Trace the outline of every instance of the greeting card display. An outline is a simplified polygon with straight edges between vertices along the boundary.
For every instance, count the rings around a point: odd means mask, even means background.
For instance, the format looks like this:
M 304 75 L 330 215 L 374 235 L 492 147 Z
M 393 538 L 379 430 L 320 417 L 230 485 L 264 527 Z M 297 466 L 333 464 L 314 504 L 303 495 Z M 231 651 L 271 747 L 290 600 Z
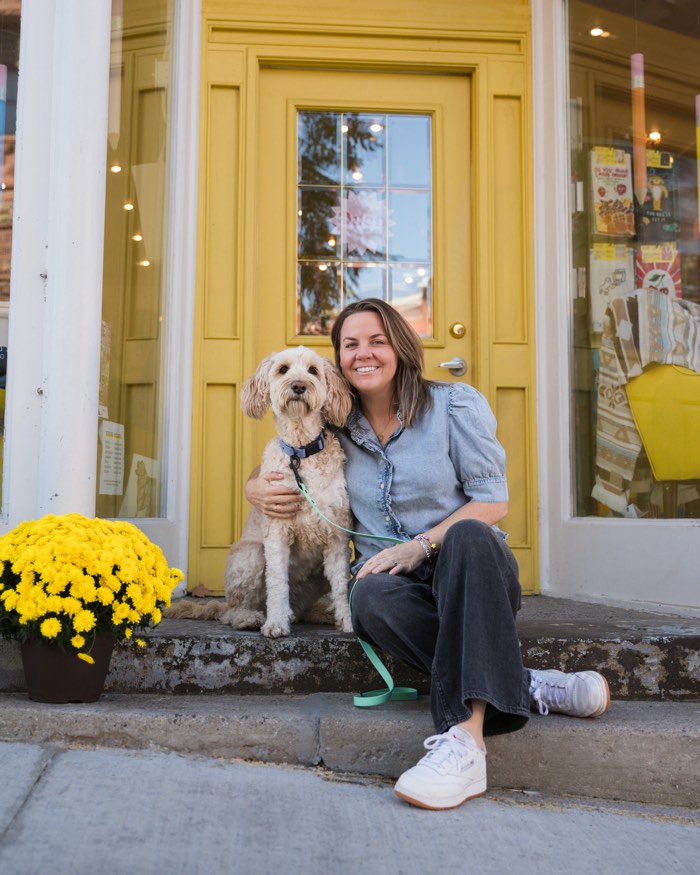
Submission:
M 630 154 L 623 150 L 606 147 L 594 147 L 590 154 L 590 181 L 592 201 L 592 232 L 596 234 L 624 237 L 630 237 L 635 235 L 634 203 Z
M 634 291 L 635 272 L 634 267 L 634 249 L 625 243 L 594 243 L 590 251 L 590 329 L 593 336 L 602 334 L 605 311 L 612 299 Z
M 671 241 L 675 240 L 679 230 L 677 201 L 678 193 L 678 172 L 672 156 L 668 153 L 655 150 L 646 150 L 647 174 L 647 191 L 643 202 L 637 205 L 637 226 L 640 241 L 646 243 Z
M 681 269 L 680 254 L 675 243 L 640 245 L 636 251 L 635 262 L 636 284 L 637 288 L 643 288 L 652 289 L 672 297 L 680 298 L 682 294 L 681 283 Z

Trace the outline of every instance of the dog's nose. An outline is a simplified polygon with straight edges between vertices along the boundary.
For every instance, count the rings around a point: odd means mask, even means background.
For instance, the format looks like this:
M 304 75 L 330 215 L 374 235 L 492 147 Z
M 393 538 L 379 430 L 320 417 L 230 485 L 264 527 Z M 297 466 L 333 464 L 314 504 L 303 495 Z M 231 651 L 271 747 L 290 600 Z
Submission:
M 307 388 L 305 384 L 297 381 L 292 383 L 291 386 L 292 391 L 297 395 L 303 395 L 306 391 Z

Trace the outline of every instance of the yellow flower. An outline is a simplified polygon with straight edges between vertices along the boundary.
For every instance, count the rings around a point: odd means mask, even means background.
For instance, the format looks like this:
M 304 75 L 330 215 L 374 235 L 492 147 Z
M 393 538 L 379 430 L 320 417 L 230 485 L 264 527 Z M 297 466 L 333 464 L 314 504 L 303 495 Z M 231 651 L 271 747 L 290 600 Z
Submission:
M 131 628 L 127 628 L 124 633 L 126 638 L 129 639 L 131 638 L 133 634 L 133 630 Z
M 73 626 L 76 632 L 86 632 L 92 630 L 96 623 L 96 617 L 90 610 L 81 610 L 73 619 Z
M 85 645 L 85 638 L 80 635 L 75 635 L 71 640 L 71 644 L 74 648 L 79 649 Z
M 141 648 L 146 648 L 147 644 L 145 640 L 141 638 L 136 638 L 138 639 L 135 639 L 137 645 Z
M 84 653 L 78 653 L 77 655 L 79 659 L 80 659 L 90 664 L 94 664 L 95 661 L 93 657 L 88 654 Z
M 48 618 L 41 623 L 40 628 L 41 634 L 46 638 L 54 638 L 63 630 L 60 622 L 57 618 L 53 618 Z

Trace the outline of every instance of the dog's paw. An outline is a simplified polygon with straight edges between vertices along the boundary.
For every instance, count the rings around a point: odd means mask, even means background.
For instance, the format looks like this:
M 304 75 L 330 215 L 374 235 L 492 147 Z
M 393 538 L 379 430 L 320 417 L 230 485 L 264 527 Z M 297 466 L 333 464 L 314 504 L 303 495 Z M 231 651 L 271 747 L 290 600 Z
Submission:
M 335 618 L 335 625 L 338 630 L 343 632 L 350 633 L 354 632 L 352 624 L 351 615 L 347 605 L 344 604 L 340 609 L 336 611 Z
M 261 633 L 266 637 L 271 638 L 275 638 L 287 636 L 290 634 L 291 627 L 288 621 L 287 623 L 273 620 L 267 620 L 261 628 Z

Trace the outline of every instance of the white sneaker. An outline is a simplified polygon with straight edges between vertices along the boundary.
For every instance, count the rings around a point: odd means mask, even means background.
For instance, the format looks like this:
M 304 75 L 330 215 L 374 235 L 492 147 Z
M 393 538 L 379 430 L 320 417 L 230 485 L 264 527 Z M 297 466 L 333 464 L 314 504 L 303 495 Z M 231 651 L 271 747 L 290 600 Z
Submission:
M 540 715 L 547 715 L 550 711 L 563 713 L 575 717 L 592 717 L 601 715 L 609 708 L 610 696 L 607 680 L 599 673 L 594 671 L 585 671 L 574 673 L 566 673 L 556 670 L 530 670 L 530 684 L 531 706 L 539 710 Z
M 429 751 L 415 766 L 402 774 L 395 785 L 395 793 L 401 798 L 414 805 L 429 809 L 445 809 L 458 806 L 469 798 L 483 794 L 487 788 L 486 765 L 486 751 L 478 746 L 469 732 L 457 726 L 453 726 L 445 733 L 431 736 L 424 741 L 424 747 Z

